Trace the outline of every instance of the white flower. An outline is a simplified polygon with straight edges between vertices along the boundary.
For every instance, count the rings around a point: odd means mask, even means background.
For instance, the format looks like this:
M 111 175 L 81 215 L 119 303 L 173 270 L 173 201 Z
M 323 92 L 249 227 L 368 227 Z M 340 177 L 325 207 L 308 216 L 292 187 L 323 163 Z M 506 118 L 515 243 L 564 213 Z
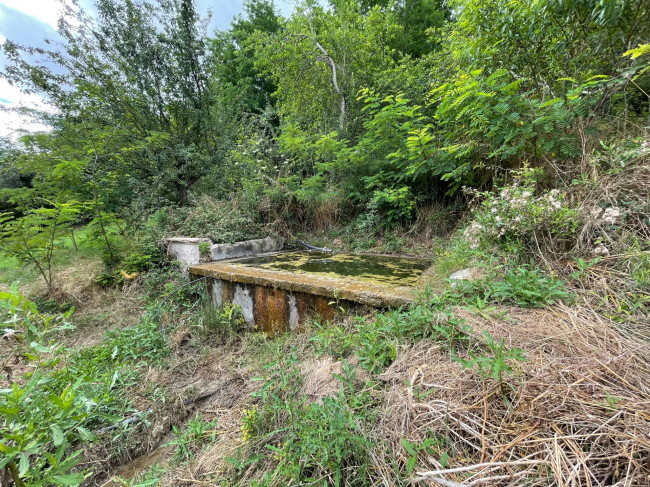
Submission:
M 551 206 L 556 209 L 560 209 L 562 206 L 560 202 L 558 201 L 553 201 Z
M 496 208 L 492 208 L 491 211 L 493 213 L 495 213 L 499 210 Z
M 602 220 L 606 223 L 610 224 L 611 225 L 615 223 L 617 218 L 621 215 L 620 209 L 617 207 L 610 207 L 605 210 L 602 216 Z
M 602 244 L 598 244 L 593 250 L 593 251 L 595 255 L 604 256 L 609 255 L 609 249 Z
M 495 219 L 497 222 L 501 222 L 502 219 L 501 218 L 498 214 L 495 218 Z
M 515 217 L 514 221 L 517 222 L 521 221 L 521 217 L 520 216 L 516 216 L 518 217 Z
M 522 198 L 526 198 L 530 197 L 532 193 L 529 191 L 524 191 L 522 194 Z

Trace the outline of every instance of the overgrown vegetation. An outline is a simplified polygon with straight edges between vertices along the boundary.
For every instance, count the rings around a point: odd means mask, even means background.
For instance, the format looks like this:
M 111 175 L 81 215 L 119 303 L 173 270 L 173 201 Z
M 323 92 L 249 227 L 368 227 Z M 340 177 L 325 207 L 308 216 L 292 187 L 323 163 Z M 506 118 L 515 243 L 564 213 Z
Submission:
M 551 0 L 441 0 L 299 2 L 286 18 L 267 0 L 248 0 L 226 31 L 209 32 L 193 0 L 97 0 L 92 14 L 74 5 L 63 8 L 57 41 L 41 49 L 4 40 L 2 79 L 51 105 L 29 113 L 50 129 L 0 141 L 0 315 L 3 325 L 0 449 L 1 485 L 179 485 L 190 482 L 230 485 L 402 485 L 423 481 L 438 485 L 641 485 L 648 480 L 648 318 L 650 310 L 650 10 L 647 1 Z M 178 289 L 188 281 L 166 257 L 164 238 L 184 235 L 225 243 L 270 235 L 346 250 L 417 254 L 435 258 L 427 286 L 412 307 L 355 315 L 340 308 L 335 320 L 315 320 L 304 337 L 266 337 L 249 330 L 237 306 L 215 307 L 202 282 Z M 121 477 L 115 466 L 161 445 L 170 450 L 165 466 Z M 70 273 L 76 264 L 91 276 L 72 290 Z M 205 259 L 211 244 L 203 241 L 199 250 Z M 460 269 L 465 279 L 446 279 Z

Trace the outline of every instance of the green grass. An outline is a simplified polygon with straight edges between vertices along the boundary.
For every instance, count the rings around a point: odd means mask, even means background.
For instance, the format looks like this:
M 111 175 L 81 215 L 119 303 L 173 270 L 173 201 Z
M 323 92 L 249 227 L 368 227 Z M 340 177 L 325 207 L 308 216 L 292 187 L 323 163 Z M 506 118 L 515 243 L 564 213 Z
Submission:
M 69 235 L 59 237 L 55 242 L 55 247 L 52 264 L 53 270 L 55 273 L 72 265 L 85 261 L 98 258 L 101 254 L 101 251 L 95 243 L 90 240 L 90 230 L 87 226 L 75 228 L 74 232 L 77 248 L 75 252 L 72 241 Z M 0 285 L 4 284 L 8 286 L 12 283 L 17 281 L 22 285 L 30 284 L 35 281 L 42 278 L 37 270 L 32 264 L 24 264 L 20 262 L 13 256 L 0 252 Z
M 29 283 L 37 276 L 30 271 L 28 273 L 22 264 L 20 264 L 17 259 L 4 253 L 0 253 L 0 284 L 9 284 L 18 280 L 25 283 L 25 279 L 29 279 Z

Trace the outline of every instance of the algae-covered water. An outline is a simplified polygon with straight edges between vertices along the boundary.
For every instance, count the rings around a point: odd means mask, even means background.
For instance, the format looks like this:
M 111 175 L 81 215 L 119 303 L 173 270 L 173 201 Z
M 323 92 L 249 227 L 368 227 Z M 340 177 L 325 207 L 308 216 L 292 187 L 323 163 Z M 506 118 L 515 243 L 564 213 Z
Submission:
M 249 267 L 253 267 L 304 274 L 311 274 L 324 275 L 330 277 L 351 277 L 363 281 L 400 286 L 413 286 L 417 284 L 423 272 L 433 264 L 430 260 L 402 257 L 372 255 L 338 254 L 333 254 L 317 252 L 295 252 L 261 257 L 255 257 L 239 261 L 237 264 Z

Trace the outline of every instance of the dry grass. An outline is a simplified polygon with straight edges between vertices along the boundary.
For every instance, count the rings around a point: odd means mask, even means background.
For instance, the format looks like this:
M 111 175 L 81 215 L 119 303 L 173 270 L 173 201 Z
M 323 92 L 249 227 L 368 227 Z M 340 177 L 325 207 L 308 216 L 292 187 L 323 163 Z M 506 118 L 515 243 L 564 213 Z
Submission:
M 532 311 L 509 309 L 509 321 L 485 320 L 465 311 L 458 312 L 477 330 L 488 330 L 495 338 L 505 338 L 508 345 L 523 348 L 529 361 L 520 365 L 517 375 L 511 378 L 510 401 L 505 401 L 498 386 L 490 379 L 483 381 L 471 370 L 464 370 L 460 364 L 449 361 L 449 354 L 433 343 L 421 342 L 401 356 L 380 378 L 387 383 L 388 391 L 380 428 L 404 463 L 409 457 L 399 443 L 403 437 L 418 444 L 431 435 L 444 440 L 436 455 L 420 454 L 412 481 L 444 486 L 650 486 L 650 347 L 647 342 L 619 330 L 586 307 L 569 308 L 563 305 L 550 310 Z M 439 460 L 444 452 L 451 454 L 449 464 L 444 467 Z
M 648 215 L 650 211 L 650 151 L 636 157 L 625 169 L 615 174 L 593 176 L 596 183 L 588 190 L 577 189 L 574 196 L 579 202 L 585 216 L 584 226 L 578 234 L 577 248 L 590 256 L 596 242 L 603 243 L 614 256 L 628 253 L 631 244 L 638 242 L 647 246 L 650 241 L 650 225 L 648 225 Z M 616 218 L 613 225 L 602 219 L 601 208 L 617 208 L 621 213 L 620 217 Z
M 505 308 L 506 314 L 486 319 L 461 308 L 456 311 L 474 330 L 475 338 L 487 330 L 496 340 L 505 339 L 507 346 L 524 348 L 528 362 L 516 364 L 514 374 L 508 377 L 508 401 L 504 397 L 498 384 L 451 360 L 449 350 L 426 340 L 402 351 L 395 362 L 377 378 L 382 386 L 374 391 L 384 401 L 370 435 L 378 445 L 371 454 L 376 476 L 367 482 L 387 486 L 402 485 L 406 476 L 411 483 L 445 487 L 476 486 L 601 486 L 636 487 L 650 484 L 650 344 L 637 333 L 606 320 L 585 303 L 570 307 L 563 305 L 541 310 Z M 217 441 L 196 454 L 193 460 L 175 467 L 170 462 L 171 452 L 167 449 L 161 459 L 165 473 L 160 485 L 212 485 L 234 474 L 229 458 L 245 459 L 260 446 L 243 440 L 241 429 L 243 410 L 251 405 L 251 394 L 262 384 L 251 379 L 260 373 L 261 364 L 272 358 L 277 342 L 260 341 L 260 337 L 246 336 L 242 340 L 197 354 L 190 341 L 180 339 L 167 368 L 153 370 L 144 382 L 166 384 L 182 398 L 214 389 L 216 394 L 196 405 L 206 421 L 217 420 Z M 302 391 L 315 400 L 334 391 L 332 375 L 338 372 L 340 363 L 327 358 L 314 359 L 306 335 L 284 337 L 281 347 L 288 345 L 298 348 L 305 384 Z M 440 441 L 434 452 L 420 452 L 415 470 L 408 476 L 404 469 L 409 456 L 402 444 L 403 437 L 418 445 L 432 436 Z M 248 465 L 239 477 L 251 481 L 274 469 L 277 463 L 270 458 Z M 190 416 L 177 410 L 174 424 Z M 448 463 L 441 463 L 442 454 L 449 454 Z

